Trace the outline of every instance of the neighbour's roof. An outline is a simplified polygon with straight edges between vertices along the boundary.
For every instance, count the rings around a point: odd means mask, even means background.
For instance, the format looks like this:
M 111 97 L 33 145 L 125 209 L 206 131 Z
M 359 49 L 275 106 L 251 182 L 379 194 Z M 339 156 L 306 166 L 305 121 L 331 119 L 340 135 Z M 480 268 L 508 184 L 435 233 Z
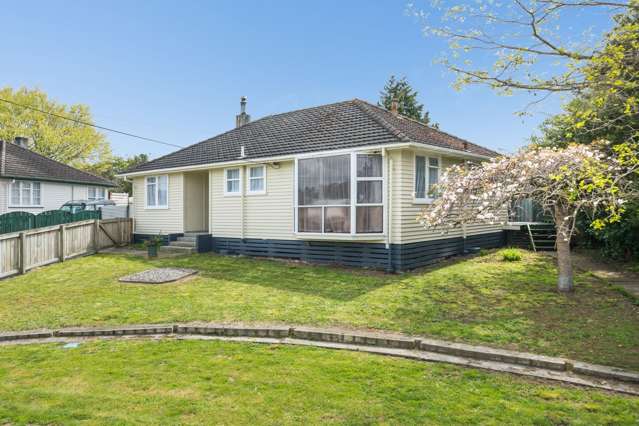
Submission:
M 415 120 L 394 114 L 384 109 L 358 99 L 330 104 L 268 116 L 130 169 L 124 173 L 129 173 L 216 163 L 243 159 L 247 160 L 268 157 L 405 142 L 410 142 L 455 150 L 460 152 L 492 157 L 497 156 L 498 153 L 428 126 Z M 239 158 L 242 145 L 245 150 L 245 157 Z
M 41 155 L 31 150 L 6 141 L 0 141 L 0 177 L 37 180 L 56 181 L 72 183 L 86 184 L 109 187 L 116 186 L 113 182 L 98 176 L 77 169 L 64 164 Z

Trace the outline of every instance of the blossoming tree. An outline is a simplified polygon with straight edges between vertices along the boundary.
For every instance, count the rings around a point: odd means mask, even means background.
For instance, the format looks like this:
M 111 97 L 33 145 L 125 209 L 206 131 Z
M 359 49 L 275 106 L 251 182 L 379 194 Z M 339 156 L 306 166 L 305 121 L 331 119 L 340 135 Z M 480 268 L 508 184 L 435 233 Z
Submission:
M 545 148 L 532 146 L 510 157 L 501 157 L 480 164 L 466 163 L 450 167 L 444 174 L 437 189 L 440 195 L 433 204 L 419 215 L 418 220 L 425 226 L 445 229 L 479 221 L 491 223 L 506 223 L 507 217 L 506 212 L 511 203 L 530 198 L 540 205 L 546 214 L 553 218 L 557 232 L 556 241 L 559 273 L 558 284 L 559 291 L 566 292 L 573 290 L 573 277 L 570 253 L 570 241 L 575 228 L 575 219 L 579 213 L 606 212 L 592 221 L 591 226 L 599 228 L 620 220 L 626 199 L 636 196 L 637 186 L 632 180 L 639 177 L 639 144 L 629 143 L 611 146 L 602 143 L 595 145 L 571 145 L 566 148 Z

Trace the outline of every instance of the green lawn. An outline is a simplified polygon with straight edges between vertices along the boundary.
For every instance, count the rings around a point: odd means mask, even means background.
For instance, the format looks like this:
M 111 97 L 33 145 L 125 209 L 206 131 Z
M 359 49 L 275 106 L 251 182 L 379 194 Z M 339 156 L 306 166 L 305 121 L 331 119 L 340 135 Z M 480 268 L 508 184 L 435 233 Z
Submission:
M 22 276 L 0 282 L 0 330 L 71 326 L 182 321 L 233 321 L 345 326 L 396 331 L 556 355 L 639 370 L 639 308 L 621 294 L 586 274 L 577 276 L 575 295 L 566 296 L 555 293 L 555 268 L 550 258 L 525 251 L 523 261 L 506 262 L 496 253 L 441 265 L 418 273 L 395 275 L 256 259 L 225 257 L 207 254 L 150 261 L 137 257 L 105 254 L 87 257 L 49 266 Z M 192 267 L 201 270 L 200 276 L 182 283 L 155 286 L 118 283 L 117 277 L 154 266 Z
M 639 421 L 639 399 L 595 390 L 554 385 L 522 378 L 441 364 L 426 363 L 359 353 L 286 346 L 274 346 L 218 341 L 119 340 L 86 342 L 74 349 L 64 349 L 61 344 L 0 347 L 0 424 L 278 424 L 478 424 L 556 425 L 635 424 Z

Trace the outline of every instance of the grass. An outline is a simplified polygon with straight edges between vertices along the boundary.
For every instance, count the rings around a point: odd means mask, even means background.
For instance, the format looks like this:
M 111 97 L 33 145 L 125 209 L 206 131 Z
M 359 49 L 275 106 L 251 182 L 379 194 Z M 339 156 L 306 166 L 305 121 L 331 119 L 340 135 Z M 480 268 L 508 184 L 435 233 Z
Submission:
M 499 250 L 499 254 L 502 258 L 502 260 L 510 262 L 519 261 L 522 259 L 522 255 L 520 250 L 513 248 L 507 248 L 500 251 Z
M 206 254 L 149 261 L 139 257 L 101 254 L 49 266 L 22 276 L 0 282 L 0 330 L 11 330 L 135 323 L 160 323 L 177 321 L 258 322 L 339 326 L 394 331 L 559 356 L 639 370 L 639 307 L 618 292 L 587 274 L 576 276 L 576 293 L 567 296 L 556 293 L 556 272 L 552 258 L 525 251 L 520 262 L 503 262 L 495 251 L 482 256 L 443 264 L 433 269 L 405 275 L 395 275 L 256 259 L 218 256 Z M 155 286 L 118 283 L 118 277 L 155 266 L 192 267 L 201 271 L 198 276 L 185 282 Z
M 121 340 L 85 342 L 75 349 L 64 349 L 61 344 L 10 346 L 0 347 L 0 424 L 9 424 L 361 424 L 516 424 L 520 425 L 595 424 L 636 424 L 639 419 L 639 399 L 600 391 L 558 385 L 447 365 L 388 358 L 368 354 L 299 347 L 263 345 L 221 341 Z

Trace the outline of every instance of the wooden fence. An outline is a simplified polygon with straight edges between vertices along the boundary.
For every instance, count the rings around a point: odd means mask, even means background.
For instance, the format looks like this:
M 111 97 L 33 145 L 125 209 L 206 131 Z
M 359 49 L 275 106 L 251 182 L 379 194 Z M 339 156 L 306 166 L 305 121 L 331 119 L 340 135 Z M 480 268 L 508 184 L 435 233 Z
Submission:
M 116 218 L 104 220 L 88 220 L 29 230 L 18 233 L 0 235 L 0 278 L 24 273 L 31 269 L 41 266 L 66 260 L 78 256 L 97 253 L 101 249 L 108 247 L 127 244 L 131 241 L 134 220 L 125 218 Z

